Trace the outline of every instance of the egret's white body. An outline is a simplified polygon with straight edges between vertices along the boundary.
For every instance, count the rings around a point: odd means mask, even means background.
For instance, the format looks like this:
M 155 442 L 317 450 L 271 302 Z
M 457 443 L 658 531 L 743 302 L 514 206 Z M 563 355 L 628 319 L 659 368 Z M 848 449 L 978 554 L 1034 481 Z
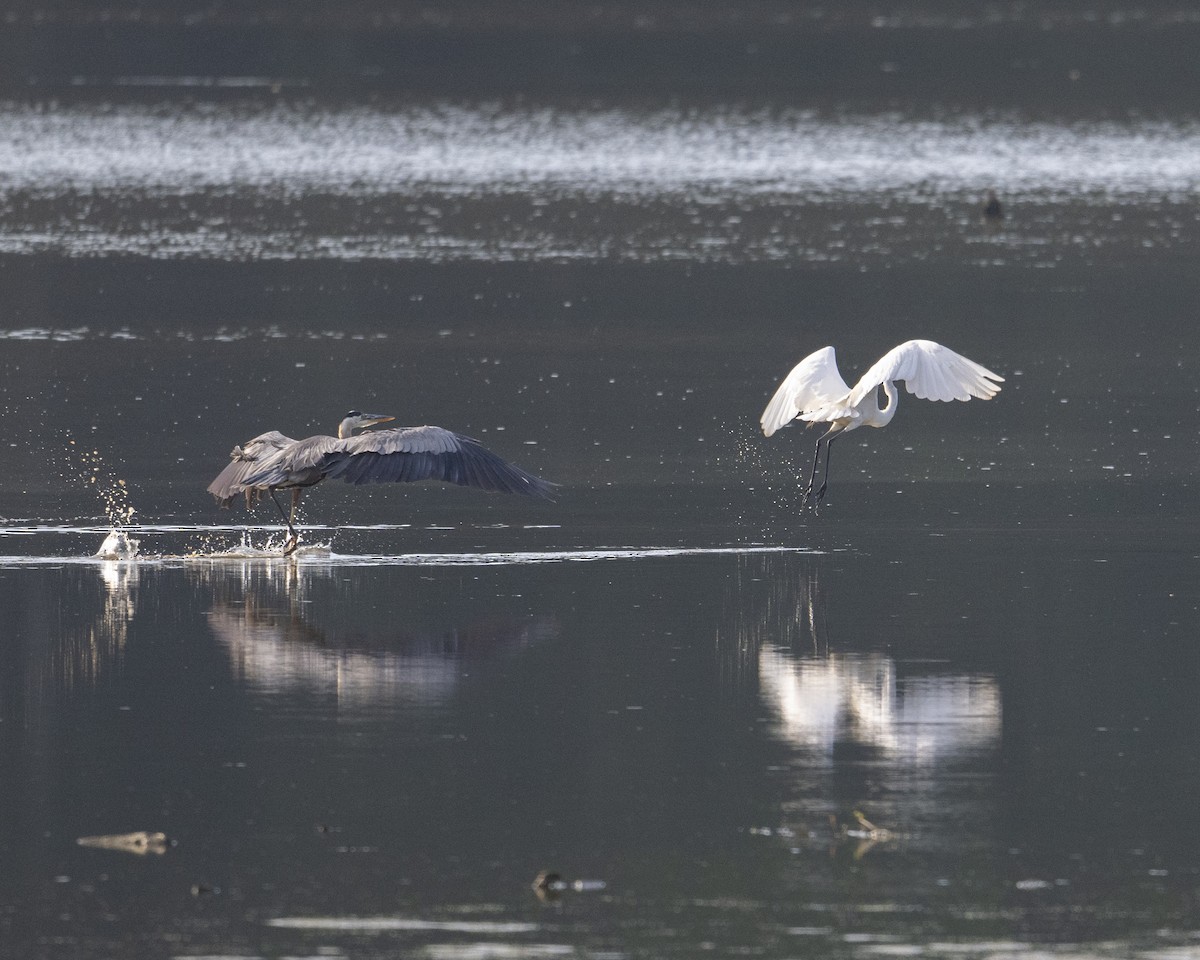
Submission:
M 810 480 L 803 499 L 806 504 L 812 495 L 823 442 L 826 446 L 825 480 L 815 493 L 818 501 L 824 496 L 828 483 L 829 446 L 839 435 L 862 426 L 885 427 L 896 414 L 899 396 L 894 382 L 904 380 L 907 391 L 918 397 L 938 401 L 967 400 L 973 397 L 989 399 L 998 393 L 1004 378 L 942 345 L 928 340 L 910 340 L 892 349 L 879 360 L 850 389 L 838 371 L 833 346 L 826 346 L 805 357 L 785 378 L 763 412 L 760 422 L 764 433 L 768 437 L 793 420 L 831 425 L 818 441 Z M 886 406 L 879 407 L 878 390 L 881 386 L 887 398 Z

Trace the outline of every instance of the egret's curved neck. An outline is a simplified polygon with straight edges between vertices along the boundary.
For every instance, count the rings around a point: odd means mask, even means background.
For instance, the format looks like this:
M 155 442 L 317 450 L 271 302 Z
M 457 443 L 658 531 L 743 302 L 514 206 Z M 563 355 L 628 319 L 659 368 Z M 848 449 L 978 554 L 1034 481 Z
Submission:
M 897 410 L 899 394 L 893 381 L 886 381 L 882 384 L 887 400 L 886 406 L 878 410 L 872 425 L 878 427 L 886 426 L 893 418 Z

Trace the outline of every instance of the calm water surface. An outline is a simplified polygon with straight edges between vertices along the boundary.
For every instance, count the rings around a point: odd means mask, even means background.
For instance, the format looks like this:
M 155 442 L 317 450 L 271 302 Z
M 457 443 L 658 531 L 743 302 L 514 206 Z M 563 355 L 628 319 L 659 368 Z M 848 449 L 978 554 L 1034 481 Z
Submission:
M 690 100 L 649 89 L 583 98 L 378 92 L 356 99 L 176 77 L 182 94 L 140 78 L 0 102 L 0 391 L 5 459 L 0 488 L 0 957 L 947 957 L 1184 958 L 1200 954 L 1200 836 L 1190 816 L 1200 784 L 1200 601 L 1197 278 L 1200 117 L 1186 104 L 1067 99 L 1055 105 L 783 96 Z M 298 436 L 330 431 L 351 406 L 460 430 L 562 487 L 554 505 L 446 488 L 316 488 L 303 506 L 305 552 L 284 561 L 274 510 L 219 512 L 203 491 L 235 444 L 270 428 Z M 942 340 L 1008 378 L 994 402 L 936 406 L 907 399 L 891 428 L 841 441 L 822 512 L 803 514 L 797 490 L 814 438 L 794 427 L 766 441 L 756 421 L 775 384 L 804 353 L 833 342 L 848 380 L 896 343 L 916 335 Z M 162 852 L 131 853 L 76 842 L 140 829 L 168 834 Z M 863 29 L 977 32 L 938 10 Z M 91 558 L 114 523 L 141 542 L 135 561 Z M 1008 215 L 998 228 L 979 221 L 985 191 L 999 190 Z M 558 871 L 569 888 L 546 898 L 530 887 L 540 870 Z M 1192 24 L 1150 11 L 1135 32 Z

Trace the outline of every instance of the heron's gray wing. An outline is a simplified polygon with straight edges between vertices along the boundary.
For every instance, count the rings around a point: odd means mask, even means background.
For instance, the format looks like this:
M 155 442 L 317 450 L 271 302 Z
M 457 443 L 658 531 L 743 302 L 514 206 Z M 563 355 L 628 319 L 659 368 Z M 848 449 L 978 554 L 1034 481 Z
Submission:
M 555 485 L 510 464 L 475 440 L 437 426 L 419 426 L 369 432 L 341 441 L 323 457 L 320 467 L 325 477 L 352 483 L 413 482 L 430 479 L 483 489 L 551 499 Z
M 293 442 L 258 460 L 255 470 L 247 473 L 243 481 L 244 485 L 266 489 L 283 486 L 310 485 L 317 482 L 325 476 L 325 460 L 330 454 L 339 450 L 347 441 L 330 436 L 319 435 Z
M 783 381 L 763 412 L 760 422 L 764 434 L 769 437 L 780 428 L 801 415 L 820 409 L 844 399 L 850 390 L 838 371 L 834 348 L 828 345 L 812 353 L 797 364 Z
M 848 399 L 848 405 L 857 405 L 872 391 L 885 382 L 903 380 L 908 392 L 920 398 L 940 401 L 967 400 L 973 397 L 989 399 L 999 392 L 1003 377 L 938 343 L 927 340 L 910 340 L 892 349 L 867 371 L 855 386 Z
M 246 483 L 247 478 L 262 467 L 263 462 L 282 449 L 297 442 L 278 431 L 270 431 L 235 447 L 231 452 L 231 461 L 207 488 L 224 508 L 251 485 Z

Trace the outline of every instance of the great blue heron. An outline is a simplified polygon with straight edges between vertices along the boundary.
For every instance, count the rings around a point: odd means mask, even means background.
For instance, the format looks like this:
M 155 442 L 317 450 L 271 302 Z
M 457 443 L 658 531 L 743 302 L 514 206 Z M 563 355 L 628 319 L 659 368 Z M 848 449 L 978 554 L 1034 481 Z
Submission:
M 845 383 L 837 369 L 834 347 L 827 346 L 809 355 L 791 370 L 766 407 L 760 420 L 764 435 L 769 436 L 794 419 L 831 425 L 817 442 L 811 475 L 802 500 L 805 506 L 813 495 L 822 443 L 827 447 L 823 484 L 814 493 L 819 504 L 827 489 L 831 444 L 840 434 L 865 426 L 881 428 L 889 424 L 897 411 L 898 393 L 893 382 L 904 380 L 908 391 L 918 397 L 938 401 L 967 400 L 973 397 L 989 399 L 998 393 L 1004 378 L 942 345 L 928 340 L 910 340 L 890 350 L 863 375 L 853 389 Z M 887 397 L 887 407 L 879 407 L 877 391 L 881 385 Z
M 436 426 L 405 427 L 357 433 L 370 426 L 395 420 L 389 416 L 352 411 L 339 424 L 337 437 L 318 435 L 299 441 L 272 430 L 232 449 L 230 463 L 207 488 L 221 506 L 227 507 L 241 494 L 250 508 L 266 491 L 272 498 L 288 526 L 289 537 L 283 552 L 292 553 L 300 540 L 292 523 L 302 490 L 329 478 L 352 483 L 413 482 L 430 479 L 483 489 L 551 499 L 555 485 L 511 465 L 473 439 Z M 274 495 L 280 489 L 292 489 L 291 512 L 286 512 Z

